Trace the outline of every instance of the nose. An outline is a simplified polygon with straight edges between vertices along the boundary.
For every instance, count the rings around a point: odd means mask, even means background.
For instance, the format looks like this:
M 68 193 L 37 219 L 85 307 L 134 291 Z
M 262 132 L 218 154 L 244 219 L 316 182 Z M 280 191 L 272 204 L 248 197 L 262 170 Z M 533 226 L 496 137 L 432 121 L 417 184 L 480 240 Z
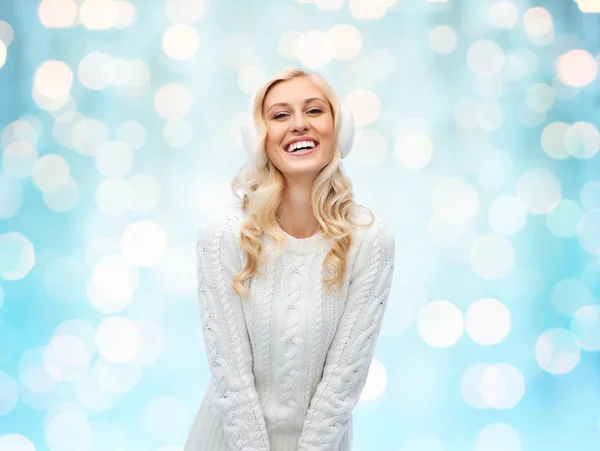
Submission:
M 304 131 L 308 130 L 309 126 L 307 120 L 306 122 L 306 118 L 301 114 L 297 114 L 299 115 L 295 115 L 295 118 L 292 123 L 292 131 L 300 131 L 304 132 Z

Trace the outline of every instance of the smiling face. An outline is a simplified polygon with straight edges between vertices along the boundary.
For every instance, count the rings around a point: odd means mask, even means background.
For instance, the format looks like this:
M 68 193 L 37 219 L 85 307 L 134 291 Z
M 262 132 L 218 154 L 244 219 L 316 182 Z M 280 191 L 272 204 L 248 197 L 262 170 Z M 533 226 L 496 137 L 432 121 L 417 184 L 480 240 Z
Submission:
M 297 77 L 292 79 L 279 82 L 270 88 L 264 100 L 262 113 L 267 127 L 266 150 L 269 159 L 287 178 L 300 176 L 314 179 L 321 169 L 327 165 L 332 159 L 334 150 L 334 123 L 332 110 L 326 97 L 312 81 L 303 77 Z M 302 146 L 294 153 L 287 152 L 294 149 L 297 143 L 290 149 L 289 144 L 299 140 Z

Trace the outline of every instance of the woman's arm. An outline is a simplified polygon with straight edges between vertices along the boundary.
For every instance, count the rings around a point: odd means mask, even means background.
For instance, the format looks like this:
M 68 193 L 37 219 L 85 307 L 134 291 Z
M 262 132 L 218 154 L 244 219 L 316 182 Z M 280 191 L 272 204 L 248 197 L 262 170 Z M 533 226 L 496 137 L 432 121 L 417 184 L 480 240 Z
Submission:
M 386 307 L 393 274 L 395 251 L 395 239 L 385 222 L 369 229 L 359 249 L 352 272 L 346 305 L 335 334 L 327 354 L 322 378 L 317 386 L 309 408 L 298 444 L 298 451 L 331 451 L 336 449 L 346 429 L 353 409 L 358 402 L 365 383 Z
M 241 299 L 233 290 L 232 279 L 241 269 L 241 260 L 228 215 L 215 216 L 207 226 L 199 229 L 197 240 L 197 257 L 198 293 L 206 353 L 211 374 L 216 384 L 218 395 L 216 402 L 218 411 L 223 420 L 225 433 L 231 451 L 269 451 L 269 442 L 264 418 L 256 390 L 252 365 L 252 357 L 250 344 L 242 309 Z

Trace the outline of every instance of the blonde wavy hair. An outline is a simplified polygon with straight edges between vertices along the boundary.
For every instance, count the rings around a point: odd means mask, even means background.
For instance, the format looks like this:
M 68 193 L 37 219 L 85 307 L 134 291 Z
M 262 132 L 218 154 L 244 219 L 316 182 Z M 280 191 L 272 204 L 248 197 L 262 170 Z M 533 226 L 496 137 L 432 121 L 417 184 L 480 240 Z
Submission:
M 256 93 L 252 114 L 259 133 L 259 147 L 264 153 L 267 130 L 262 111 L 264 100 L 270 89 L 278 83 L 298 77 L 304 77 L 312 81 L 328 100 L 333 113 L 334 125 L 334 143 L 335 149 L 332 160 L 319 172 L 314 181 L 312 191 L 312 209 L 321 229 L 331 248 L 324 260 L 324 266 L 332 272 L 334 276 L 322 281 L 328 284 L 327 290 L 331 295 L 334 284 L 338 288 L 342 285 L 347 266 L 346 257 L 353 243 L 352 226 L 369 227 L 375 220 L 373 213 L 367 208 L 357 204 L 353 200 L 352 183 L 340 168 L 339 134 L 341 111 L 341 105 L 335 92 L 329 84 L 320 74 L 296 68 L 284 70 L 266 82 Z M 258 269 L 261 264 L 263 247 L 260 238 L 263 232 L 272 237 L 276 244 L 274 259 L 285 249 L 286 238 L 278 226 L 279 208 L 285 186 L 284 176 L 267 157 L 266 164 L 253 171 L 247 164 L 242 167 L 232 181 L 231 186 L 234 196 L 242 202 L 236 206 L 246 212 L 246 218 L 242 224 L 239 238 L 241 247 L 247 257 L 245 266 L 233 279 L 233 287 L 236 293 L 246 300 L 250 298 L 250 290 L 242 284 L 256 273 L 263 275 Z M 351 220 L 356 208 L 364 208 L 371 216 L 371 221 L 366 224 L 358 224 Z

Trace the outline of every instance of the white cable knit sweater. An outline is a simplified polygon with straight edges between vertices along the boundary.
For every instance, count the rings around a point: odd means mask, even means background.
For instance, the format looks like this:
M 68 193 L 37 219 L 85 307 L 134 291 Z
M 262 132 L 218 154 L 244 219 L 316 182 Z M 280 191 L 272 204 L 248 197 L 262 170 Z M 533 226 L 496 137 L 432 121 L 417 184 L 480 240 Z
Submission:
M 374 352 L 390 290 L 394 265 L 395 241 L 388 225 L 376 215 L 372 227 L 355 227 L 353 245 L 348 255 L 347 277 L 337 291 L 344 296 L 335 299 L 319 280 L 334 275 L 322 265 L 330 247 L 322 231 L 306 239 L 298 239 L 284 232 L 287 240 L 286 249 L 277 259 L 259 268 L 261 275 L 256 274 L 249 280 L 253 299 L 243 302 L 232 289 L 232 279 L 243 267 L 246 257 L 239 245 L 239 232 L 244 213 L 241 209 L 229 207 L 213 217 L 207 226 L 199 228 L 197 245 L 198 293 L 204 341 L 211 377 L 201 405 L 194 419 L 184 451 L 349 451 L 352 446 L 352 411 L 359 400 Z M 263 252 L 269 252 L 275 247 L 269 236 L 262 234 Z M 356 222 L 367 223 L 371 216 L 361 212 Z

